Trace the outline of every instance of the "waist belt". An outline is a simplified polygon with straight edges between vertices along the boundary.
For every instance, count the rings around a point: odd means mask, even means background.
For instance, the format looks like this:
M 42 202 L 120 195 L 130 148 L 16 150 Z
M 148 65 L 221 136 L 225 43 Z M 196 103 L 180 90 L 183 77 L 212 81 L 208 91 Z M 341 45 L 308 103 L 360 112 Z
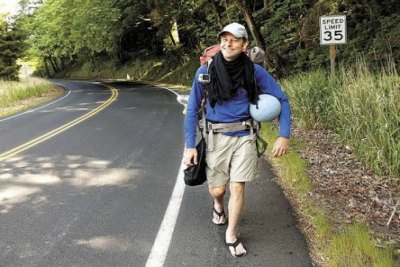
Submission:
M 234 132 L 238 131 L 247 130 L 253 127 L 253 121 L 254 120 L 250 119 L 245 121 L 240 122 L 226 123 L 212 123 L 208 121 L 207 122 L 207 132 L 219 133 L 230 132 Z
M 216 133 L 237 132 L 237 131 L 250 130 L 250 134 L 254 135 L 254 130 L 253 119 L 248 119 L 248 120 L 240 122 L 226 123 L 214 123 L 207 121 L 206 125 L 207 129 L 206 130 L 208 134 L 207 137 L 207 142 L 208 150 L 211 151 L 213 150 L 213 134 Z

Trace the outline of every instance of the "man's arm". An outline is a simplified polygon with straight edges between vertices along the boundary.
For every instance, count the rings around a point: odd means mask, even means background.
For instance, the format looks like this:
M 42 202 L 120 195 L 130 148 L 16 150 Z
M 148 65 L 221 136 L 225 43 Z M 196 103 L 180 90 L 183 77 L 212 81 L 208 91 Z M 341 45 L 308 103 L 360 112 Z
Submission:
M 186 109 L 185 122 L 184 120 L 185 141 L 186 147 L 184 155 L 184 161 L 186 165 L 190 165 L 197 164 L 196 136 L 196 127 L 198 123 L 198 117 L 200 106 L 203 96 L 203 87 L 198 81 L 198 77 L 200 73 L 204 73 L 207 69 L 203 66 L 198 69 L 195 75 Z
M 272 152 L 275 157 L 279 157 L 287 153 L 289 148 L 289 142 L 291 126 L 291 113 L 289 101 L 287 97 L 284 93 L 279 85 L 273 77 L 262 67 L 257 65 L 255 72 L 255 76 L 257 84 L 262 92 L 263 93 L 269 94 L 275 97 L 280 101 L 281 105 L 281 112 L 278 119 L 279 121 L 279 136 L 275 142 L 273 147 Z

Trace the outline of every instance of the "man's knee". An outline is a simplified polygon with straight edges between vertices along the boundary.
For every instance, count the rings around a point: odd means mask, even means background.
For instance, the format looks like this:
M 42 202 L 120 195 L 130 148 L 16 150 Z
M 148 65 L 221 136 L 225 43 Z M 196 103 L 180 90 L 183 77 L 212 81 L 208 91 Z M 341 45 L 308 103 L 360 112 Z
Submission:
M 224 195 L 226 190 L 225 186 L 221 186 L 219 187 L 211 187 L 210 186 L 209 191 L 211 194 L 212 195 L 216 197 L 220 197 Z
M 230 188 L 231 194 L 238 195 L 242 195 L 244 194 L 245 186 L 245 182 L 231 182 L 230 184 Z

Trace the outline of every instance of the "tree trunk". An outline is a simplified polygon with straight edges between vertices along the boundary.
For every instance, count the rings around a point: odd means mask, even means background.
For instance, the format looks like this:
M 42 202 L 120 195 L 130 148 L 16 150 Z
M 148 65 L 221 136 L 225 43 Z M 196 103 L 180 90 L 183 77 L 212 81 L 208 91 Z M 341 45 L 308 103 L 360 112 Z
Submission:
M 170 39 L 174 47 L 176 46 L 176 43 L 172 34 L 171 30 L 168 31 Z
M 65 61 L 66 63 L 66 58 L 64 57 L 62 57 L 60 58 L 61 70 L 66 70 L 66 64 Z
M 265 12 L 267 12 L 269 8 L 269 1 L 268 0 L 264 0 L 263 2 L 264 4 L 264 8 Z
M 43 59 L 44 65 L 46 72 L 47 77 L 51 77 L 51 73 L 50 73 L 46 58 Z
M 58 71 L 58 67 L 56 62 L 53 57 L 49 56 L 49 60 L 52 66 L 54 73 L 57 73 Z
M 266 44 L 260 32 L 255 23 L 255 20 L 252 14 L 252 12 L 247 6 L 247 5 L 240 0 L 235 0 L 236 6 L 240 9 L 244 16 L 248 27 L 252 35 L 257 46 L 264 50 L 266 52 L 265 55 L 265 63 L 267 68 L 271 68 L 271 61 L 266 49 Z
M 91 68 L 94 73 L 97 69 L 96 64 L 94 57 L 92 53 L 89 53 L 89 56 L 91 64 Z
M 159 10 L 161 9 L 161 5 L 160 0 L 154 0 L 155 7 L 158 11 Z
M 175 20 L 171 27 L 169 31 L 170 36 L 175 47 L 176 46 L 180 46 L 180 40 L 178 26 L 177 21 Z

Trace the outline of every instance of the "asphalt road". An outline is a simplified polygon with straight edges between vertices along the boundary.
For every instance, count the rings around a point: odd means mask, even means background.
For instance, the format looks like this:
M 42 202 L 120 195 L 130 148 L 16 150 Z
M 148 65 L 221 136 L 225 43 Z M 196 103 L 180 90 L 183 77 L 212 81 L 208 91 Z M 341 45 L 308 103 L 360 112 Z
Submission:
M 178 103 L 176 94 L 168 90 L 150 85 L 120 82 L 110 82 L 106 84 L 59 80 L 54 82 L 63 85 L 66 95 L 45 106 L 0 121 L 0 266 L 223 266 L 311 266 L 306 243 L 296 227 L 296 223 L 289 205 L 279 187 L 273 181 L 270 166 L 260 159 L 261 177 L 247 186 L 245 208 L 240 225 L 241 237 L 249 252 L 244 258 L 232 258 L 223 241 L 225 226 L 216 226 L 211 223 L 211 211 L 212 201 L 208 195 L 206 186 L 190 188 L 183 185 L 180 168 L 184 146 L 182 105 Z

